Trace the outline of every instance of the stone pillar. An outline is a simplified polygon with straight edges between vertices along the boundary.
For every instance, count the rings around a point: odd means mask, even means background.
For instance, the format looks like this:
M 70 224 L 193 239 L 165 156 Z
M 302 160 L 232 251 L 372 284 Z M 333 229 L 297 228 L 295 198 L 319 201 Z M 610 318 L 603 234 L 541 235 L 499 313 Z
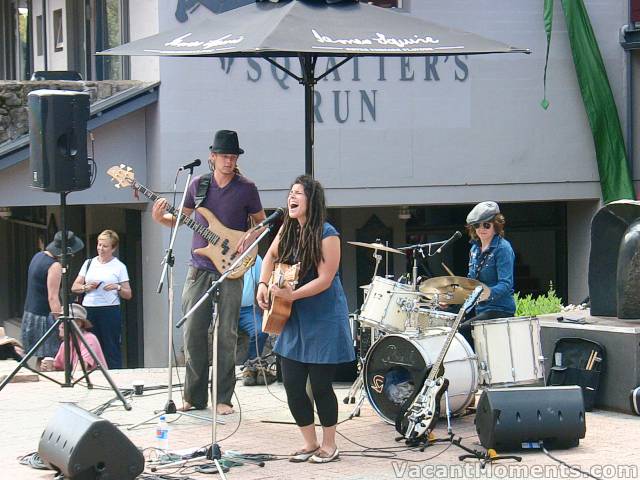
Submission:
M 640 219 L 637 219 L 629 226 L 621 240 L 618 258 L 617 273 L 617 296 L 618 318 L 623 319 L 636 319 L 640 320 Z

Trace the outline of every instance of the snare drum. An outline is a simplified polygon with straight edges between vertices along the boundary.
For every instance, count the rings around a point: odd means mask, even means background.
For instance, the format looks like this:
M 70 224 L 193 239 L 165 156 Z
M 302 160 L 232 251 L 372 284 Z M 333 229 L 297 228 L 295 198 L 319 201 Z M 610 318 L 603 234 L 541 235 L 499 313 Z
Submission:
M 409 322 L 414 303 L 418 297 L 409 285 L 399 283 L 392 280 L 380 277 L 374 277 L 369 287 L 359 318 L 362 323 L 386 332 L 399 333 L 404 332 Z
M 417 328 L 422 331 L 434 328 L 442 327 L 446 327 L 450 328 L 453 324 L 457 315 L 453 313 L 430 309 L 424 309 L 420 308 L 417 313 Z
M 383 336 L 372 346 L 367 356 L 363 371 L 366 394 L 374 410 L 388 423 L 393 424 L 406 401 L 414 398 L 422 387 L 431 367 L 441 352 L 450 329 L 446 328 L 435 328 L 420 337 L 389 334 Z M 453 414 L 463 413 L 473 398 L 478 387 L 477 364 L 476 357 L 468 342 L 457 332 L 444 358 L 445 377 L 449 380 L 448 394 L 450 409 Z M 441 402 L 441 416 L 446 415 L 445 400 L 444 395 Z
M 479 364 L 480 382 L 492 386 L 528 385 L 539 383 L 544 383 L 544 359 L 541 346 L 539 320 L 535 317 L 513 317 L 507 318 L 473 322 L 473 336 Z

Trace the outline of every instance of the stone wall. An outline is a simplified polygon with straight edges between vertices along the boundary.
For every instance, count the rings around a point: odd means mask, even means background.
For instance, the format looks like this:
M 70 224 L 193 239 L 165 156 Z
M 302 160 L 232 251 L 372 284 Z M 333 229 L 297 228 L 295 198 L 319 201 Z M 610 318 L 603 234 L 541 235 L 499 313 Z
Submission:
M 144 82 L 133 80 L 124 80 L 114 81 L 108 80 L 106 81 L 0 81 L 0 145 L 13 140 L 28 133 L 28 118 L 27 95 L 32 91 L 40 89 L 67 90 L 89 92 L 91 104 L 109 97 L 119 92 L 139 86 Z

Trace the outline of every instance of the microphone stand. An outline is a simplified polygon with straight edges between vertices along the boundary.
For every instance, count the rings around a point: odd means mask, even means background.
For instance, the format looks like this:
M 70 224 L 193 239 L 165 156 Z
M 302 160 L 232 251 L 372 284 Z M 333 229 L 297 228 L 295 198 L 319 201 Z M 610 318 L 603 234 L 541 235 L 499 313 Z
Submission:
M 168 292 L 168 362 L 167 401 L 163 409 L 154 411 L 154 415 L 146 419 L 127 428 L 131 430 L 158 418 L 163 415 L 168 414 L 172 414 L 185 415 L 190 417 L 208 421 L 208 418 L 188 412 L 178 412 L 172 397 L 173 383 L 172 373 L 173 369 L 173 310 L 174 306 L 173 273 L 173 267 L 175 262 L 175 258 L 173 254 L 173 248 L 182 216 L 187 190 L 191 182 L 195 165 L 190 164 L 181 168 L 189 171 L 183 192 L 178 211 L 175 224 L 172 228 L 170 242 L 162 261 L 163 267 L 156 293 L 160 294 L 162 290 L 165 278 L 167 278 Z M 177 176 L 174 185 L 174 194 L 177 188 Z
M 410 250 L 413 258 L 412 275 L 412 289 L 417 291 L 417 273 L 418 269 L 417 262 L 418 252 L 424 260 L 425 256 L 424 249 L 427 249 L 426 257 L 431 257 L 441 252 L 437 250 L 433 251 L 431 250 L 436 247 L 440 248 L 451 240 L 449 239 L 443 241 L 418 244 L 411 245 L 397 248 L 397 250 L 405 251 L 406 250 Z
M 223 469 L 219 461 L 222 457 L 221 449 L 217 442 L 217 372 L 218 364 L 217 359 L 218 337 L 218 315 L 219 287 L 225 280 L 246 257 L 272 229 L 273 224 L 264 224 L 265 229 L 254 241 L 251 245 L 244 250 L 210 287 L 185 315 L 181 319 L 176 325 L 176 328 L 180 328 L 194 311 L 201 306 L 211 294 L 215 292 L 213 299 L 213 329 L 211 383 L 212 417 L 212 442 L 210 447 L 207 451 L 206 458 L 213 461 L 220 476 L 226 480 Z

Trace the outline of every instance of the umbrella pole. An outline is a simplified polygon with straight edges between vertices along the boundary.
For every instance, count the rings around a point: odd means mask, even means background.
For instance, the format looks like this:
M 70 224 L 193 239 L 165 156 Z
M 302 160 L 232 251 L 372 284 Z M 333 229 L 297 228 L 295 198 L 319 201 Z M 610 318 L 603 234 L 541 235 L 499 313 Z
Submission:
M 302 73 L 302 82 L 304 86 L 305 94 L 305 173 L 310 176 L 314 177 L 314 100 L 316 79 L 315 78 L 315 66 L 317 57 L 307 54 L 300 54 L 299 57 Z

